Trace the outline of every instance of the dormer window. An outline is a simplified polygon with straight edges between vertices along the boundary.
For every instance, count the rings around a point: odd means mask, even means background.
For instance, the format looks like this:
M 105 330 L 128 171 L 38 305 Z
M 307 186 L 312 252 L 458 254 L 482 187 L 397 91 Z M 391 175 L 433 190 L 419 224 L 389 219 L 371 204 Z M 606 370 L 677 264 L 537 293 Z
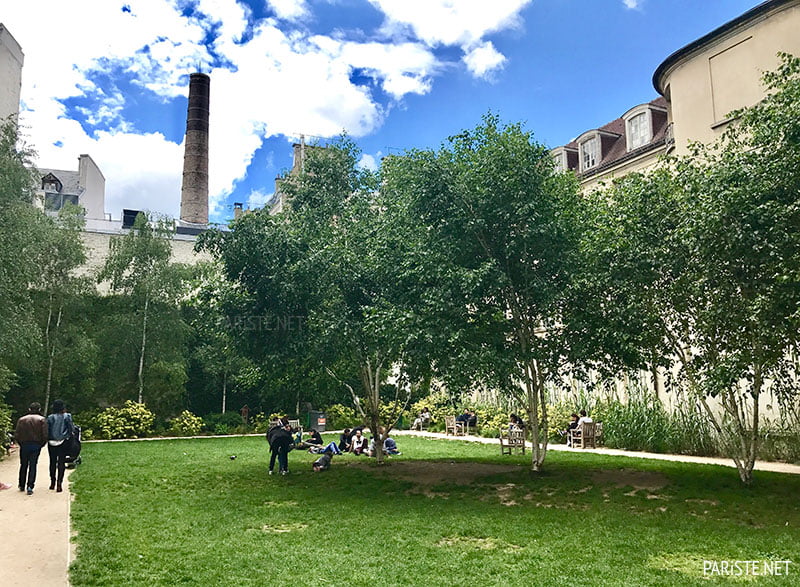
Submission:
M 580 152 L 581 171 L 585 171 L 597 166 L 600 160 L 600 140 L 598 135 L 594 135 L 579 144 Z
M 62 182 L 52 173 L 48 173 L 48 174 L 42 177 L 42 190 L 46 192 L 53 193 L 60 193 L 63 188 Z
M 647 145 L 652 142 L 657 130 L 660 131 L 666 120 L 666 110 L 651 103 L 647 103 L 634 107 L 623 115 L 623 119 L 625 123 L 625 127 L 627 151 L 631 151 L 643 146 Z
M 650 142 L 651 136 L 648 113 L 643 112 L 628 120 L 627 125 L 628 150 L 633 150 Z

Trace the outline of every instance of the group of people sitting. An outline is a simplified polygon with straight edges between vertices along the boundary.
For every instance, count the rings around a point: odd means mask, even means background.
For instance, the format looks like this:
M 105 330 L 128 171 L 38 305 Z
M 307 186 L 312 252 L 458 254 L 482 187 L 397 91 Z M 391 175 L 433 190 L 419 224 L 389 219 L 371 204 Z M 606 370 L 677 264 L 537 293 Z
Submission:
M 364 433 L 365 426 L 359 426 L 352 429 L 345 429 L 340 436 L 339 443 L 332 441 L 326 445 L 319 431 L 315 429 L 309 430 L 308 435 L 304 440 L 302 430 L 292 430 L 287 420 L 283 419 L 270 430 L 267 437 L 270 443 L 272 454 L 270 461 L 269 474 L 273 474 L 273 470 L 276 457 L 279 462 L 280 473 L 284 475 L 288 473 L 288 460 L 286 456 L 292 449 L 303 449 L 320 456 L 312 465 L 312 469 L 317 472 L 329 469 L 334 456 L 347 452 L 358 455 L 376 456 L 375 441 L 374 436 L 368 440 Z M 394 439 L 388 436 L 383 440 L 383 454 L 390 455 L 397 455 L 401 454 Z M 379 432 L 382 437 L 385 433 L 385 429 L 381 427 Z
M 365 426 L 358 426 L 351 429 L 347 428 L 341 433 L 338 448 L 341 452 L 348 452 L 358 455 L 366 454 L 371 457 L 377 455 L 374 436 L 368 440 L 364 434 Z M 383 441 L 382 452 L 386 455 L 398 455 L 402 454 L 398 449 L 396 442 L 392 437 L 386 436 Z M 385 428 L 380 426 L 379 431 L 380 436 L 385 436 Z
M 467 431 L 470 427 L 475 428 L 477 425 L 477 414 L 473 410 L 466 408 L 463 413 L 456 417 L 456 422 L 460 422 Z

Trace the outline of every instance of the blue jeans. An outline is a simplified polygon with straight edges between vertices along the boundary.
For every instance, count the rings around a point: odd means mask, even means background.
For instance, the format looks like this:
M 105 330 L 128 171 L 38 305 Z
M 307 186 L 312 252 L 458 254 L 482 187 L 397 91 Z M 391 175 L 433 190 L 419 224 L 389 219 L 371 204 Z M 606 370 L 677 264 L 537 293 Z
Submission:
M 19 454 L 20 458 L 19 486 L 23 488 L 33 489 L 35 485 L 38 461 L 41 449 L 41 446 L 37 443 L 25 443 L 20 446 Z

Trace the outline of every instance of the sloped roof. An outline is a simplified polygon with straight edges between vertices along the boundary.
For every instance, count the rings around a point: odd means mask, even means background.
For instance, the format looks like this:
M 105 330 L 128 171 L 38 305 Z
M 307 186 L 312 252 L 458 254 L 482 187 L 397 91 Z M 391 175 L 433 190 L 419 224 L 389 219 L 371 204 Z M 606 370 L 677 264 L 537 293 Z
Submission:
M 80 184 L 80 177 L 79 172 L 74 171 L 39 168 L 37 170 L 41 178 L 45 177 L 46 175 L 51 174 L 58 178 L 61 182 L 63 187 L 61 193 L 65 195 L 76 195 L 80 196 L 85 190 Z
M 661 146 L 665 142 L 666 120 L 653 129 L 653 135 L 650 142 L 628 152 L 625 125 L 625 120 L 621 117 L 611 121 L 596 129 L 589 129 L 616 135 L 612 145 L 604 150 L 604 156 L 598 165 L 580 174 L 582 178 L 591 176 L 625 160 L 635 157 Z M 646 104 L 662 110 L 667 110 L 667 100 L 663 97 L 659 97 Z M 567 149 L 578 150 L 577 138 L 563 147 Z

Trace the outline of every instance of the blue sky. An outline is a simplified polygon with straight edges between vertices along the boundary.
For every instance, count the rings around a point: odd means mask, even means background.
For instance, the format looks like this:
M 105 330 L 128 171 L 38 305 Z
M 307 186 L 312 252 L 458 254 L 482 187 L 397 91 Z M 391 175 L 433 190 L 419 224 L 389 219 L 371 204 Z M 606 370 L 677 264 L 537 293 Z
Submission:
M 189 73 L 198 69 L 211 74 L 210 216 L 214 223 L 231 218 L 233 201 L 257 208 L 273 193 L 275 176 L 291 165 L 291 145 L 301 134 L 325 139 L 347 131 L 362 148 L 364 165 L 375 166 L 382 156 L 412 148 L 436 148 L 451 134 L 475 126 L 489 109 L 508 122 L 523 121 L 539 141 L 554 148 L 621 115 L 629 108 L 658 97 L 650 82 L 655 68 L 673 52 L 758 4 L 756 0 L 41 0 L 5 3 L 0 18 L 25 52 L 21 119 L 42 168 L 76 169 L 79 154 L 89 153 L 106 177 L 106 211 L 118 219 L 124 206 L 178 216 Z

